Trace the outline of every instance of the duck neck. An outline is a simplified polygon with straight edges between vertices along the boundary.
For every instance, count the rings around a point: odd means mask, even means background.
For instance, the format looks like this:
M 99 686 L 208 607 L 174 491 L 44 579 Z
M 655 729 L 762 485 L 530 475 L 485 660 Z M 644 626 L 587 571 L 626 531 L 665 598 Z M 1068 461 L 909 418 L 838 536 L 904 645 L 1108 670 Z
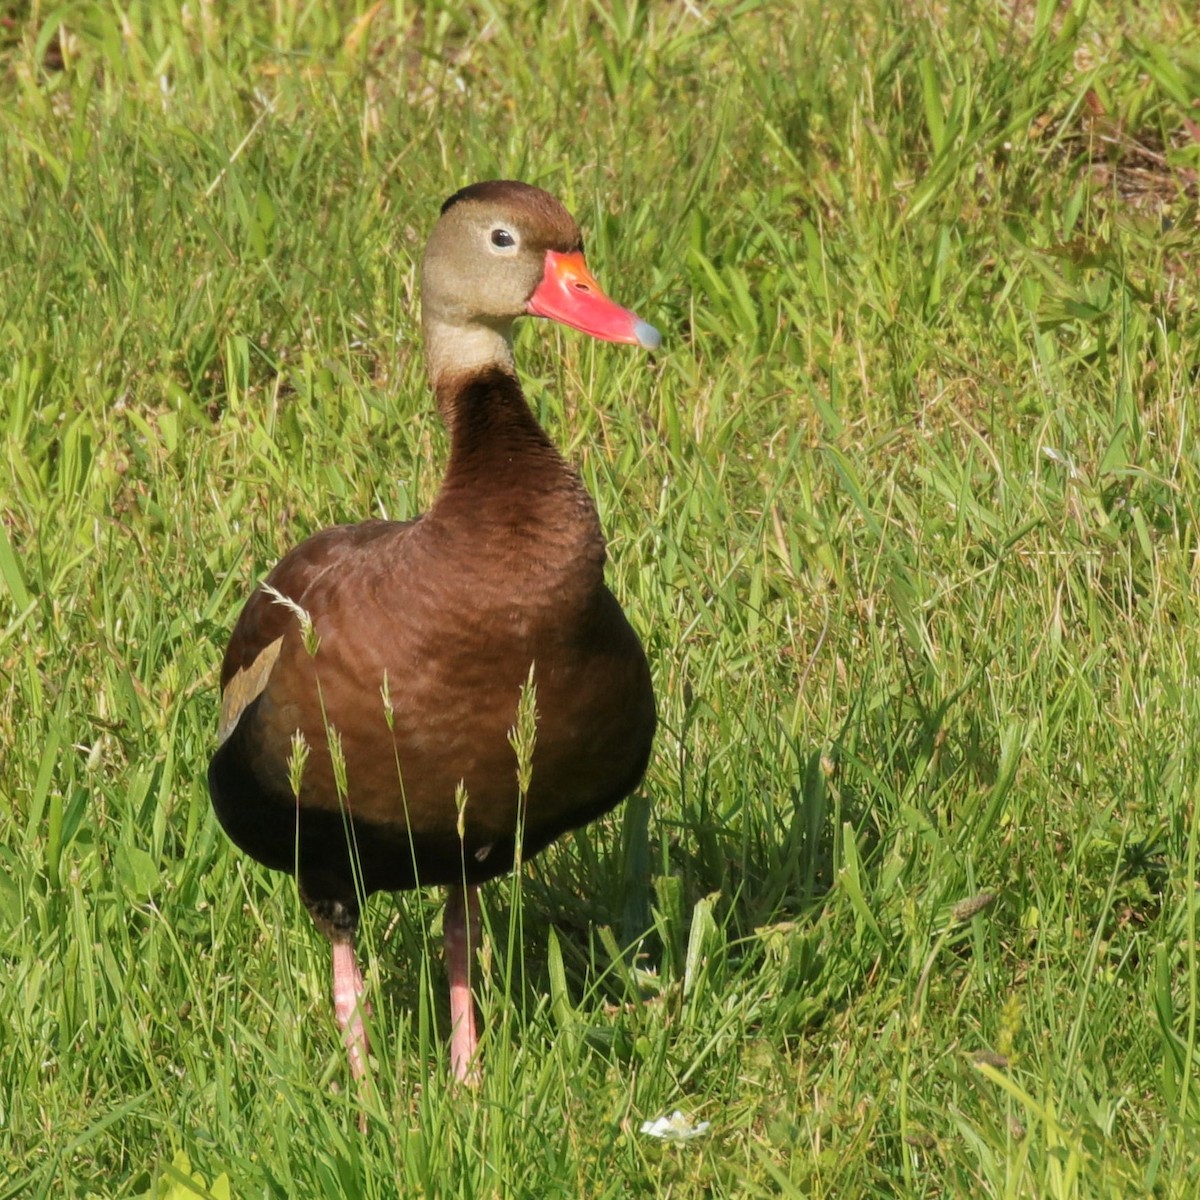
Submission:
M 460 526 L 494 537 L 498 525 L 514 533 L 521 528 L 524 543 L 532 527 L 547 550 L 555 543 L 569 556 L 576 553 L 603 563 L 603 541 L 594 504 L 574 469 L 566 463 L 531 411 L 516 376 L 511 343 L 511 326 L 450 326 L 427 318 L 424 330 L 428 368 L 441 414 L 450 431 L 451 451 L 444 481 L 434 509 Z
M 451 449 L 443 491 L 478 484 L 493 492 L 548 491 L 561 484 L 579 484 L 574 471 L 566 464 L 531 411 L 510 364 L 493 364 L 467 372 L 441 375 L 435 386 L 438 405 L 450 432 Z
M 492 368 L 502 369 L 515 376 L 512 342 L 512 322 L 491 325 L 476 321 L 466 324 L 459 324 L 434 316 L 426 307 L 422 320 L 422 332 L 428 374 L 433 383 L 440 406 L 455 381 Z M 444 417 L 451 425 L 451 415 L 443 408 Z
M 451 453 L 446 482 L 465 472 L 492 475 L 491 488 L 502 485 L 493 473 L 510 476 L 514 470 L 527 471 L 533 459 L 551 476 L 566 467 L 528 407 L 518 382 L 513 358 L 511 322 L 494 325 L 477 322 L 458 326 L 426 315 L 423 330 L 427 366 L 440 411 L 451 435 Z M 511 479 L 505 478 L 502 483 L 511 486 Z

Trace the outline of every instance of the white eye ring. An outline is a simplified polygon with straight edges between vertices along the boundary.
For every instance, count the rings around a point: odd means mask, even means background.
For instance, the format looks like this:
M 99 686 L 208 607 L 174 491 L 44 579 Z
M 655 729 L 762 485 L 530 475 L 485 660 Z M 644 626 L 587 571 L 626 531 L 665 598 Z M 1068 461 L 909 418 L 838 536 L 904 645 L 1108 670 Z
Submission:
M 501 255 L 511 255 L 516 253 L 519 246 L 517 237 L 509 229 L 502 227 L 495 227 L 490 232 L 490 241 L 492 252 Z

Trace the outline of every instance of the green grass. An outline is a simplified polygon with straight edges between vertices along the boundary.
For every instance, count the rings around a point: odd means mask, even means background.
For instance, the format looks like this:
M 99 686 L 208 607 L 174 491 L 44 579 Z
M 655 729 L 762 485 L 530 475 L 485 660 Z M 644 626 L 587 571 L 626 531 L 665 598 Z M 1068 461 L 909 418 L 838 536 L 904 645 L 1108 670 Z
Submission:
M 1200 228 L 1200 28 L 1190 4 L 790 2 L 247 5 L 38 1 L 0 6 L 0 1174 L 3 1197 L 304 1197 L 1193 1197 L 1200 1189 L 1200 977 L 1197 973 L 1200 740 Z M 538 324 L 518 339 L 528 395 L 597 498 L 610 542 L 610 580 L 649 648 L 662 728 L 642 797 L 486 891 L 485 1084 L 471 1097 L 448 1082 L 438 894 L 376 897 L 364 922 L 380 1088 L 362 1135 L 330 1009 L 328 953 L 287 880 L 234 852 L 212 818 L 203 777 L 216 726 L 218 658 L 243 596 L 287 546 L 327 523 L 421 511 L 434 494 L 447 447 L 422 377 L 415 266 L 439 201 L 464 182 L 517 176 L 557 191 L 585 225 L 591 264 L 612 295 L 661 327 L 665 346 L 654 358 Z M 678 1108 L 712 1124 L 707 1137 L 668 1146 L 639 1135 L 640 1123 Z

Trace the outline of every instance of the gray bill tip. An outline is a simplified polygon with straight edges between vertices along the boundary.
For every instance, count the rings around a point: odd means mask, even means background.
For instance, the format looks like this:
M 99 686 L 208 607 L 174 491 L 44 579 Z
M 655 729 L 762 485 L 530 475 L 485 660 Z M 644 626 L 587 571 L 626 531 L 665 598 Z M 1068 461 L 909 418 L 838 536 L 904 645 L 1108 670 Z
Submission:
M 639 319 L 636 323 L 634 333 L 640 345 L 649 350 L 659 349 L 662 341 L 661 336 L 655 327 L 646 322 Z

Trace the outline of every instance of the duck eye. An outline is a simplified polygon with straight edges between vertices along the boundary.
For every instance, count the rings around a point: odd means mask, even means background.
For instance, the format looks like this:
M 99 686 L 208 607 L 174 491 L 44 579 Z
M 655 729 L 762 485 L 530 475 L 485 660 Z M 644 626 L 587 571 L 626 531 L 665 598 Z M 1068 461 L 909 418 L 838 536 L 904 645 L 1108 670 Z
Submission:
M 501 228 L 492 229 L 491 236 L 491 241 L 493 245 L 499 248 L 510 248 L 516 246 L 516 241 L 514 237 L 507 229 Z

